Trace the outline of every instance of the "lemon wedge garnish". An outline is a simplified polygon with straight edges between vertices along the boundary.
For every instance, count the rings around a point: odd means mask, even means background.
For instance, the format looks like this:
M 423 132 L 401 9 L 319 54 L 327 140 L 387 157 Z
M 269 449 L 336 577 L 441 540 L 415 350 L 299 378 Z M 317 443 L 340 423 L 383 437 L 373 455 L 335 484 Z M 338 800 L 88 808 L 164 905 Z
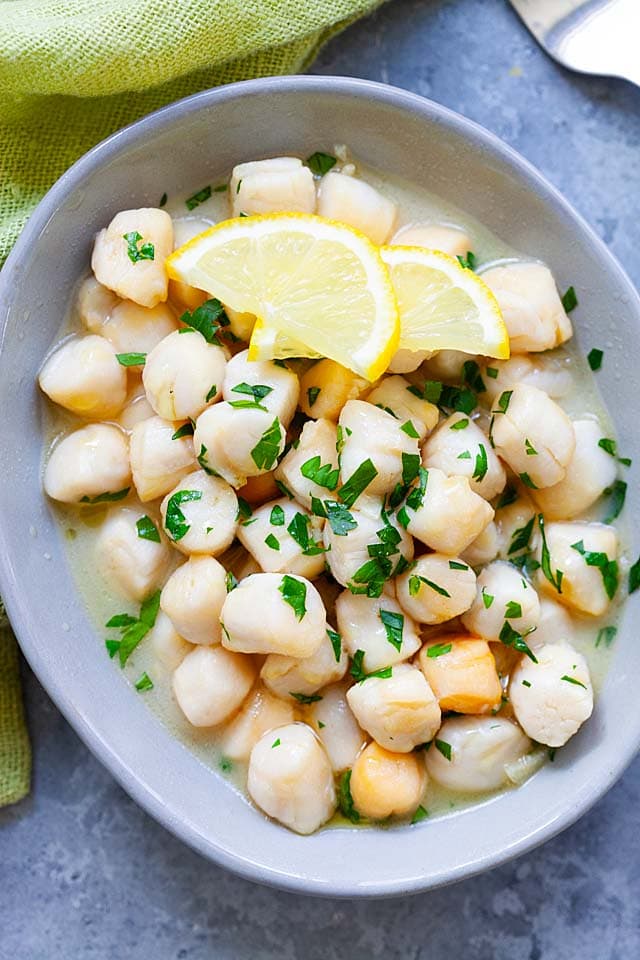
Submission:
M 214 226 L 175 251 L 166 261 L 169 277 L 207 291 L 235 310 L 257 315 L 257 336 L 251 340 L 249 358 L 256 359 L 265 352 L 265 340 L 276 351 L 278 342 L 305 348 L 307 352 L 296 354 L 328 357 L 373 382 L 384 372 L 398 346 L 399 328 L 397 309 L 389 275 L 377 248 L 362 234 L 348 226 L 312 215 L 286 213 L 230 219 Z
M 509 342 L 508 333 L 497 302 L 489 287 L 472 271 L 464 267 L 454 258 L 442 252 L 407 246 L 383 246 L 379 251 L 390 272 L 400 315 L 400 333 L 399 348 L 414 351 L 456 350 L 500 359 L 509 357 Z

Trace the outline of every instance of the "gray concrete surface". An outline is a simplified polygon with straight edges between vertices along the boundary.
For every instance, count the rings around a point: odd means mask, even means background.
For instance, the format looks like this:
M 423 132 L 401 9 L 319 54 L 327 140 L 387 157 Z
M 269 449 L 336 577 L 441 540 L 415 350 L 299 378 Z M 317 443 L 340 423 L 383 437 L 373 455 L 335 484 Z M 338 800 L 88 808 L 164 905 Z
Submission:
M 151 820 L 123 792 L 79 741 L 25 668 L 29 718 L 35 750 L 34 790 L 30 800 L 0 813 L 0 957 L 4 960 L 205 960 L 383 960 L 438 960 L 458 956 L 470 960 L 634 960 L 640 956 L 640 761 L 636 761 L 616 787 L 576 826 L 526 857 L 482 877 L 405 901 L 367 902 L 320 901 L 258 887 L 229 875 L 198 857 Z M 392 83 L 436 99 L 489 127 L 528 157 L 558 186 L 597 229 L 639 284 L 640 91 L 621 82 L 579 77 L 556 67 L 536 46 L 503 0 L 394 0 L 369 20 L 355 25 L 326 48 L 312 72 L 354 75 Z

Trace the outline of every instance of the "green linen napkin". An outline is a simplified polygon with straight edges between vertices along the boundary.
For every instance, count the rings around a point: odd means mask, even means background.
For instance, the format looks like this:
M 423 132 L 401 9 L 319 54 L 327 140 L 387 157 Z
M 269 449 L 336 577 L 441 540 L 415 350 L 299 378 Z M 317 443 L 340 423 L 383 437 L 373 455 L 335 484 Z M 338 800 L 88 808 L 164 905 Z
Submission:
M 56 179 L 83 153 L 110 133 L 157 108 L 196 91 L 245 78 L 300 72 L 306 68 L 328 38 L 380 4 L 381 0 L 133 0 L 2 0 L 0 10 L 0 259 L 1 265 L 35 205 Z M 21 702 L 17 651 L 9 629 L 0 627 L 0 806 L 18 801 L 29 792 L 30 752 Z

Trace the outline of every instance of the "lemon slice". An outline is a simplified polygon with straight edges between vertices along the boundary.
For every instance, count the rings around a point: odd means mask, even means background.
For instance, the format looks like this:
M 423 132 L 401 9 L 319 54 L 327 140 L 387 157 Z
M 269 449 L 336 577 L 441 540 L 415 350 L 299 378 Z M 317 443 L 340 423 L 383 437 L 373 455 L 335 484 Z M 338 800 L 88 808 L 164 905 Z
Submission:
M 295 341 L 313 354 L 329 358 L 373 381 L 384 372 L 397 348 L 399 333 L 397 309 L 389 276 L 377 248 L 362 234 L 350 227 L 312 215 L 284 213 L 227 220 L 200 234 L 169 256 L 166 262 L 169 277 L 203 289 L 237 311 L 253 313 L 259 318 L 258 333 L 250 346 L 250 359 L 257 359 L 261 340 L 264 354 L 266 339 L 275 351 L 278 341 Z
M 407 246 L 385 246 L 379 251 L 389 269 L 400 313 L 400 333 L 399 348 L 413 351 L 450 349 L 497 358 L 508 358 L 510 354 L 508 333 L 497 302 L 489 287 L 472 271 L 462 267 L 456 259 L 442 252 Z
M 323 356 L 306 345 L 289 337 L 266 323 L 262 319 L 257 319 L 253 329 L 250 341 L 250 360 L 286 359 L 303 357 L 310 358 L 319 358 Z

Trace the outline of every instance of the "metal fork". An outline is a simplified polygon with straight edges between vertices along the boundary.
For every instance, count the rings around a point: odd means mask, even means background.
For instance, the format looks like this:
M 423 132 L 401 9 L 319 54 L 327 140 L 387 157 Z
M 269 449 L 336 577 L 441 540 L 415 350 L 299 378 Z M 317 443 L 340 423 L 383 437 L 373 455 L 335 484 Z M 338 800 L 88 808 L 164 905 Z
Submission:
M 566 67 L 582 73 L 612 76 L 626 79 L 640 86 L 640 0 L 509 0 L 531 32 L 549 55 Z

